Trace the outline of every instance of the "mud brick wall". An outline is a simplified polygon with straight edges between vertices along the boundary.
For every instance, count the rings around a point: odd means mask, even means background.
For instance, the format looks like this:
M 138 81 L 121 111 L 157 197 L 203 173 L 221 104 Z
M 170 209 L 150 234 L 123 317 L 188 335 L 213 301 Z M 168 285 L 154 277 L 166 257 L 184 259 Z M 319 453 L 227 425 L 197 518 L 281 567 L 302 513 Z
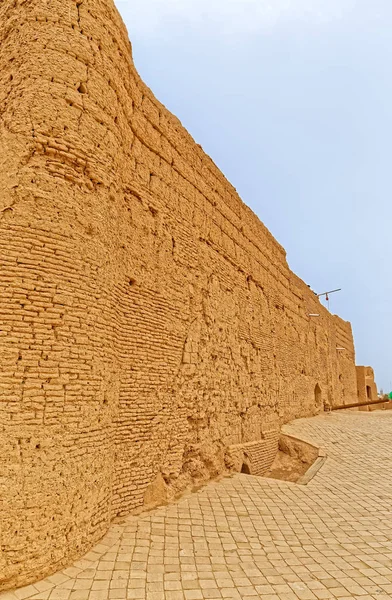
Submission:
M 147 498 L 170 498 L 194 483 L 204 482 L 224 471 L 227 447 L 264 441 L 274 422 L 273 445 L 282 422 L 321 411 L 324 403 L 354 402 L 357 394 L 351 325 L 328 313 L 305 284 L 288 269 L 285 252 L 178 121 L 155 98 L 136 73 L 127 32 L 111 0 L 2 0 L 0 7 L 0 481 L 1 513 L 0 588 L 8 588 L 33 581 L 78 557 L 104 534 L 113 518 L 141 507 Z M 309 318 L 309 313 L 320 313 L 320 318 Z
M 252 475 L 263 476 L 271 466 L 279 449 L 280 428 L 275 428 L 264 432 L 261 439 L 253 442 L 246 442 L 228 447 L 225 456 L 225 464 L 228 469 Z
M 357 380 L 357 402 L 363 402 L 363 403 L 375 401 L 378 399 L 378 392 L 374 377 L 374 372 L 372 368 L 368 366 L 356 366 Z M 360 410 L 368 411 L 372 408 L 369 406 L 365 406 L 360 408 Z M 379 405 L 377 408 L 381 408 Z

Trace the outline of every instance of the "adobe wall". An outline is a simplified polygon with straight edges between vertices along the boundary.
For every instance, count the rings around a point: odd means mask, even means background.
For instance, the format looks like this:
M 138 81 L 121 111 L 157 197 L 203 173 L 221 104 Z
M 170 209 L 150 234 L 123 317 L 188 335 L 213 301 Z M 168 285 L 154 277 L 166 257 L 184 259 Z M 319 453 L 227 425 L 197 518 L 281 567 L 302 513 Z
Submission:
M 281 423 L 322 410 L 324 403 L 355 402 L 357 392 L 351 325 L 329 314 L 306 285 L 289 270 L 284 250 L 240 198 L 203 150 L 143 84 L 134 68 L 127 32 L 111 0 L 4 0 L 0 5 L 0 466 L 1 525 L 0 589 L 34 581 L 81 555 L 104 534 L 113 518 L 136 509 L 153 498 L 171 497 L 193 483 L 200 483 L 234 466 L 229 452 L 241 446 L 259 473 L 269 467 Z M 315 401 L 316 384 L 322 390 Z
M 371 401 L 376 401 L 378 398 L 378 393 L 377 386 L 374 379 L 374 372 L 372 368 L 368 366 L 356 366 L 357 380 L 357 402 L 361 402 L 365 403 Z M 370 410 L 371 407 L 361 407 L 360 410 Z

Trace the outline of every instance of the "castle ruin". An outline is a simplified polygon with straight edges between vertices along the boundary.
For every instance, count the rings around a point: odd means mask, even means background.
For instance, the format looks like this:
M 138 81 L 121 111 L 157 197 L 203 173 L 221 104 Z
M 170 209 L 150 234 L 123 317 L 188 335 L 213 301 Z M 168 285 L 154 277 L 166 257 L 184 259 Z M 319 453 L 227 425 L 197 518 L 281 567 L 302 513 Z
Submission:
M 358 388 L 351 325 L 328 312 L 305 283 L 289 270 L 284 250 L 242 200 L 208 156 L 143 83 L 135 70 L 127 32 L 112 0 L 3 0 L 0 5 L 0 474 L 1 515 L 0 588 L 5 589 L 37 580 L 80 556 L 104 535 L 112 520 L 159 499 L 171 499 L 191 485 L 207 481 L 221 473 L 246 467 L 252 475 L 265 473 L 275 456 L 280 426 L 291 419 L 313 415 L 328 405 L 356 402 Z

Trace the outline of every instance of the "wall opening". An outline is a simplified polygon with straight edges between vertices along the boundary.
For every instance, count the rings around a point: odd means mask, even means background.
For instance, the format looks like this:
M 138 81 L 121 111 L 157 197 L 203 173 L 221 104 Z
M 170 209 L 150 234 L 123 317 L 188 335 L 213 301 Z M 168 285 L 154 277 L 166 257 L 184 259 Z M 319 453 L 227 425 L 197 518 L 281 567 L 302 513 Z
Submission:
M 250 469 L 248 465 L 249 464 L 243 463 L 241 470 L 241 474 L 242 473 L 250 475 L 251 473 L 250 474 Z
M 316 406 L 320 406 L 322 402 L 322 393 L 319 384 L 316 384 L 314 392 Z
M 371 400 L 372 400 L 372 393 L 371 388 L 370 386 L 366 386 L 366 394 L 368 399 Z

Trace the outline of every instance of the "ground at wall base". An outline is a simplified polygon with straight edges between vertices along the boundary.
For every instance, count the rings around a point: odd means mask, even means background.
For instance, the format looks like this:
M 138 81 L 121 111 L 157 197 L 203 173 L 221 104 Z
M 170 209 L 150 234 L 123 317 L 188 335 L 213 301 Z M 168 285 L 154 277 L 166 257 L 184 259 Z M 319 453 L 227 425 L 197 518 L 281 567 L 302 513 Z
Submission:
M 324 415 L 291 423 L 284 428 L 285 433 L 324 448 L 328 456 L 327 461 L 307 486 L 238 474 L 207 486 L 175 504 L 157 509 L 146 515 L 126 518 L 122 524 L 113 524 L 102 542 L 68 569 L 26 588 L 0 595 L 0 600 L 127 600 L 216 600 L 220 599 L 249 600 L 256 598 L 279 600 L 390 600 L 392 594 L 391 535 L 392 469 L 389 447 L 392 434 L 392 412 L 381 411 L 369 413 L 352 412 Z

